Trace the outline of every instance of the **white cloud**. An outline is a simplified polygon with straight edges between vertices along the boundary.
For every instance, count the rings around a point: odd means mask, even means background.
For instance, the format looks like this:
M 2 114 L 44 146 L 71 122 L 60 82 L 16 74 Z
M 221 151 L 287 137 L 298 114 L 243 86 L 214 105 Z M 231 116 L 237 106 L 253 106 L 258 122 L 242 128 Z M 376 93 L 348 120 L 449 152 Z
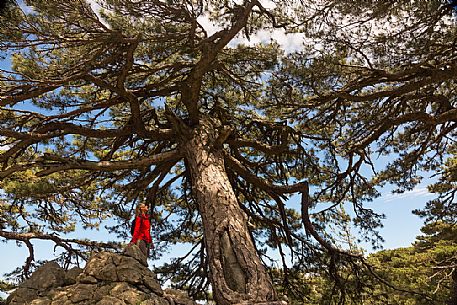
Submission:
M 93 11 L 97 16 L 99 20 L 102 24 L 108 28 L 112 28 L 111 27 L 103 18 L 100 13 L 100 12 L 102 8 L 98 2 L 96 1 L 98 0 L 87 0 L 87 1 L 90 5 Z
M 413 190 L 398 194 L 399 193 L 390 193 L 382 197 L 386 203 L 389 202 L 398 201 L 420 197 L 428 196 L 432 196 L 433 194 L 429 192 L 427 188 L 425 187 L 417 187 L 413 189 Z
M 278 43 L 286 53 L 290 53 L 296 51 L 297 51 L 303 48 L 303 44 L 305 40 L 305 35 L 302 33 L 287 33 L 282 29 L 278 29 L 273 33 L 272 38 L 278 42 Z
M 282 29 L 276 29 L 272 31 L 270 30 L 261 30 L 251 35 L 249 40 L 241 33 L 234 39 L 230 42 L 229 47 L 234 47 L 239 44 L 243 44 L 249 46 L 253 46 L 260 43 L 264 43 L 265 44 L 270 43 L 273 41 L 277 42 L 280 46 L 286 53 L 290 53 L 299 50 L 303 48 L 303 44 L 305 40 L 305 37 L 303 33 L 287 33 Z
M 4 145 L 0 144 L 0 152 L 2 151 L 6 151 L 10 149 L 11 147 L 11 145 Z M 0 142 L 4 142 L 6 139 L 6 137 L 4 136 L 0 136 Z
M 208 16 L 204 15 L 197 17 L 197 22 L 204 28 L 207 33 L 208 37 L 221 30 L 223 28 L 215 24 L 211 21 L 209 20 Z
M 272 9 L 276 7 L 276 6 L 275 2 L 274 2 L 270 0 L 261 0 L 260 2 L 263 7 L 267 9 Z
M 243 44 L 249 46 L 253 46 L 260 43 L 269 43 L 272 41 L 276 41 L 286 53 L 290 53 L 302 49 L 305 39 L 305 35 L 302 33 L 286 33 L 284 29 L 276 29 L 272 30 L 261 30 L 256 32 L 250 36 L 249 40 L 245 37 L 243 31 L 229 43 L 229 47 L 234 47 L 240 44 Z M 206 14 L 198 17 L 197 21 L 206 30 L 208 37 L 223 29 L 223 27 L 210 20 Z M 274 3 L 268 0 L 264 0 L 262 4 L 269 9 L 274 6 Z

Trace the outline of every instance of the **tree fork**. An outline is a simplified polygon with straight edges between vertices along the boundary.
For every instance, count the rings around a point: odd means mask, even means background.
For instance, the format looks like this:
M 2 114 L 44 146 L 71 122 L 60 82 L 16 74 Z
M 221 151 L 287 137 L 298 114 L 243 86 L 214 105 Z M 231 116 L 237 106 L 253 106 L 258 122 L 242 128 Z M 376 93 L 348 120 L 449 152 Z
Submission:
M 202 122 L 192 131 L 190 139 L 182 139 L 183 152 L 190 170 L 192 179 L 192 189 L 198 203 L 198 207 L 202 218 L 206 249 L 208 254 L 210 271 L 210 277 L 215 298 L 219 305 L 240 304 L 285 304 L 277 301 L 277 297 L 270 277 L 258 254 L 247 226 L 247 217 L 240 207 L 225 170 L 223 150 L 214 146 L 214 142 L 218 139 L 217 128 L 218 123 L 207 120 Z

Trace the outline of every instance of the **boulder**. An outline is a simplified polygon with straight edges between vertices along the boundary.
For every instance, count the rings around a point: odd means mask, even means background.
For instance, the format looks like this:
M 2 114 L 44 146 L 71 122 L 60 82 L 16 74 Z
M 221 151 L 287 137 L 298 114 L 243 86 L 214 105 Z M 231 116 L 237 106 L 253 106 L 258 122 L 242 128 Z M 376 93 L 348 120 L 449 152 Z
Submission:
M 21 304 L 34 305 L 106 305 L 139 305 L 176 305 L 197 305 L 186 294 L 178 291 L 163 291 L 153 272 L 147 268 L 147 261 L 137 245 L 129 245 L 123 253 L 101 252 L 92 254 L 84 269 L 74 268 L 66 271 L 54 262 L 47 263 L 36 270 L 30 278 L 22 284 L 7 298 L 5 305 L 17 305 Z

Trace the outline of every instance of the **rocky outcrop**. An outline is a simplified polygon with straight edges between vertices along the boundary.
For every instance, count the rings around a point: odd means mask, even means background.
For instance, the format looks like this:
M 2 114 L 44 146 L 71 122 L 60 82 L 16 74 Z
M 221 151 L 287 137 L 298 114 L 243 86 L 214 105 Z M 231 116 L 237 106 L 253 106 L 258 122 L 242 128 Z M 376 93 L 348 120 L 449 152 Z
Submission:
M 197 305 L 184 294 L 171 290 L 162 290 L 153 272 L 148 269 L 146 259 L 137 246 L 133 245 L 128 247 L 124 253 L 120 254 L 108 252 L 102 252 L 92 255 L 84 269 L 75 268 L 65 271 L 56 262 L 48 262 L 35 271 L 31 277 L 17 288 L 6 300 L 6 305 L 17 305 L 21 304 L 34 305 L 83 305 L 88 304 L 103 305 Z

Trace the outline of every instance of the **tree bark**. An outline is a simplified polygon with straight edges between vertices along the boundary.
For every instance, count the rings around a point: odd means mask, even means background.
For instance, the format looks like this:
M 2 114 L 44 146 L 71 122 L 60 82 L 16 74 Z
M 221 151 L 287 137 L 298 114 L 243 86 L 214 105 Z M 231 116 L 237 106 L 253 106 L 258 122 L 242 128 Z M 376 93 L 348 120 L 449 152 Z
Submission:
M 271 304 L 280 304 L 277 299 L 271 279 L 260 259 L 247 227 L 247 218 L 240 207 L 225 170 L 222 148 L 214 145 L 218 135 L 215 122 L 205 121 L 193 130 L 190 139 L 186 139 L 183 144 L 185 157 L 190 168 L 193 192 L 196 197 L 204 228 L 205 245 L 209 259 L 210 275 L 214 297 L 218 305 L 239 304 L 254 304 L 258 303 Z
M 457 305 L 457 268 L 454 267 L 452 271 L 452 285 L 450 290 L 451 294 L 451 297 L 448 302 L 449 305 Z

